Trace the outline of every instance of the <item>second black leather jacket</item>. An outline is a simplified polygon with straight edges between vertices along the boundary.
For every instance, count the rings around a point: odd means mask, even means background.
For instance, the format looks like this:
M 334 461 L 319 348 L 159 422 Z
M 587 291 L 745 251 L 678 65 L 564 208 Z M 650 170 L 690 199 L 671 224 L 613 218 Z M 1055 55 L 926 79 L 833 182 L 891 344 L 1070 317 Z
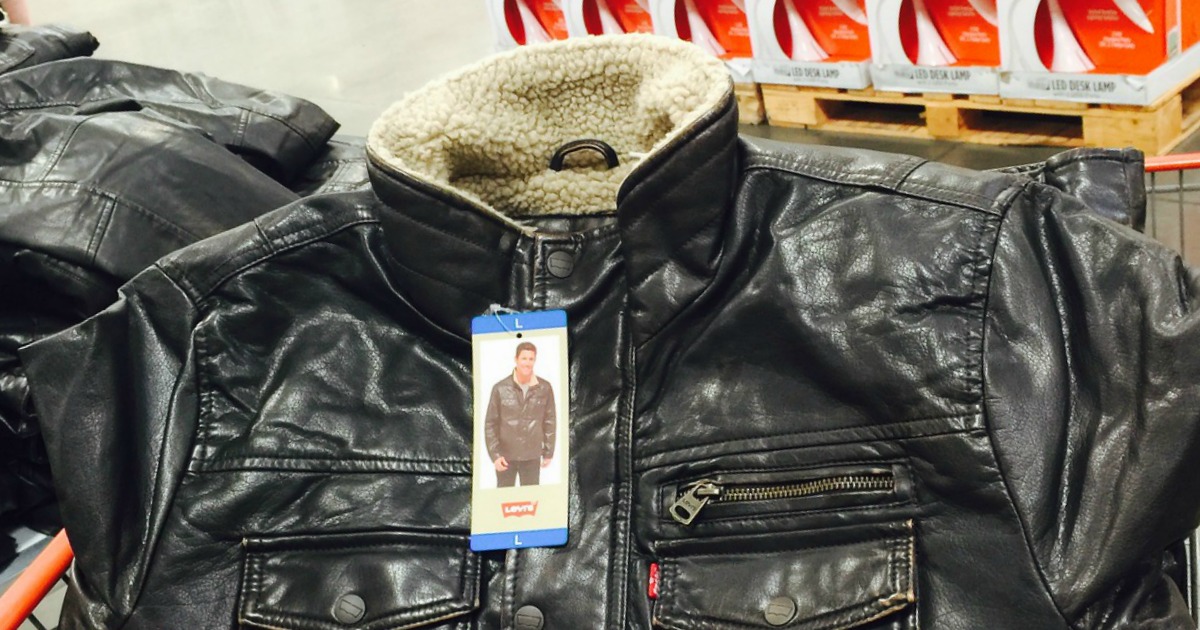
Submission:
M 1197 277 L 1171 251 L 1087 208 L 1140 197 L 1140 161 L 1132 152 L 1084 152 L 1024 174 L 974 172 L 904 156 L 739 140 L 732 88 L 720 62 L 685 44 L 644 37 L 580 39 L 501 55 L 410 95 L 382 116 L 369 137 L 372 190 L 311 198 L 167 257 L 126 285 L 119 303 L 74 329 L 24 348 L 77 562 L 62 628 L 525 628 L 540 615 L 546 628 L 811 628 L 930 629 L 1178 628 L 1192 625 L 1166 549 L 1197 526 L 1200 470 L 1200 322 Z M 467 547 L 472 441 L 470 320 L 496 304 L 518 310 L 565 309 L 568 315 L 570 421 L 570 531 L 567 546 L 474 554 Z M 564 141 L 597 137 L 616 149 L 621 166 L 574 153 L 561 171 L 547 165 Z M 1089 162 L 1123 177 L 1089 181 Z M 1039 180 L 1088 189 L 1087 202 Z
M 84 58 L 47 63 L 0 75 L 0 334 L 0 522 L 18 522 L 54 532 L 53 491 L 17 347 L 81 322 L 117 299 L 116 288 L 167 253 L 246 222 L 300 198 L 272 175 L 289 182 L 312 165 L 337 125 L 323 110 L 301 99 L 192 74 L 113 61 Z M 3 29 L 0 44 L 19 42 L 51 51 L 59 38 L 62 49 L 79 37 L 55 26 L 27 30 Z M 305 184 L 318 185 L 321 173 L 304 174 Z M 41 41 L 22 37 L 41 33 Z

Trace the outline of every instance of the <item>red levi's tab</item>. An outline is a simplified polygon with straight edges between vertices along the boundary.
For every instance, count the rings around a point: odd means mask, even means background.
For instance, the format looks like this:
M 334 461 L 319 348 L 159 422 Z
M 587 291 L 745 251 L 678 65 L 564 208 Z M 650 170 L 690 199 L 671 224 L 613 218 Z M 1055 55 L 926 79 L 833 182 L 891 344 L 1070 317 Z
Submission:
M 659 567 L 658 563 L 650 563 L 649 568 L 648 597 L 652 600 L 657 600 L 658 596 L 659 574 Z

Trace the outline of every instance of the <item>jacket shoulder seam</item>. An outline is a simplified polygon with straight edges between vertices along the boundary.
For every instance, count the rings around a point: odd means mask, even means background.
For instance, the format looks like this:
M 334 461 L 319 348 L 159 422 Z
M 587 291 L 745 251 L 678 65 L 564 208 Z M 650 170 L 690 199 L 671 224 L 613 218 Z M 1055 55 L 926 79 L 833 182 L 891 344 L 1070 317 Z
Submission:
M 1016 501 L 1010 479 L 999 453 L 987 403 L 988 393 L 988 383 L 985 377 L 982 381 L 983 390 L 981 400 L 980 411 L 989 447 L 1010 506 L 1017 518 L 1024 544 L 1042 587 L 1058 615 L 1068 627 L 1076 627 L 1068 619 L 1056 597 L 1043 566 L 1032 544 L 1027 518 Z M 980 351 L 979 356 L 980 374 L 984 374 L 984 366 L 987 350 L 988 328 L 987 324 L 991 315 L 991 294 L 996 264 L 996 252 L 1003 234 L 1005 222 L 1012 213 L 1012 208 L 1033 185 L 1033 180 L 1026 180 L 1003 205 L 1003 211 L 988 256 L 990 263 L 986 279 L 986 290 L 984 297 Z
M 192 285 L 197 305 L 203 304 L 226 282 L 252 268 L 268 261 L 282 254 L 299 249 L 359 225 L 378 223 L 377 218 L 357 218 L 331 226 L 304 226 L 294 231 L 278 234 L 273 237 L 268 237 L 256 219 L 253 223 L 260 238 L 259 246 L 248 251 L 255 254 L 243 263 L 228 271 L 223 272 L 219 267 L 213 275 L 204 278 L 201 286 Z M 297 238 L 292 242 L 280 243 L 292 238 Z
M 908 170 L 900 181 L 891 184 L 880 179 L 875 181 L 855 181 L 842 177 L 838 173 L 817 167 L 795 168 L 777 159 L 767 157 L 766 161 L 747 166 L 746 170 L 768 170 L 787 173 L 798 176 L 822 180 L 841 185 L 881 189 L 898 195 L 940 203 L 987 214 L 998 215 L 1003 213 L 996 200 L 970 191 L 945 188 L 927 183 L 911 183 L 909 178 L 916 169 L 928 162 L 923 162 Z M 1019 180 L 1005 190 L 1012 191 L 1023 185 Z M 971 200 L 976 203 L 964 203 Z
M 349 221 L 327 229 L 320 230 L 313 234 L 307 234 L 310 230 L 302 228 L 289 233 L 279 234 L 273 239 L 267 239 L 262 242 L 267 252 L 260 252 L 258 256 L 213 280 L 204 283 L 209 285 L 199 297 L 199 303 L 208 300 L 213 293 L 231 278 L 244 274 L 245 271 L 287 252 L 295 251 L 348 229 L 368 223 L 378 223 L 377 218 L 358 218 L 358 220 Z M 284 245 L 278 245 L 278 241 L 289 238 L 292 236 L 300 236 L 300 240 Z M 254 221 L 254 226 L 258 227 L 258 221 Z

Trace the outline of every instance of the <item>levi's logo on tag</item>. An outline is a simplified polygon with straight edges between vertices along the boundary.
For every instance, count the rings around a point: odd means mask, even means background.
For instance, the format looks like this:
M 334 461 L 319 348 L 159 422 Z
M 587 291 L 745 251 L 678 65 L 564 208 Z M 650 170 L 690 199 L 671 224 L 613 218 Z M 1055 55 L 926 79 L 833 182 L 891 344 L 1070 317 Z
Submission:
M 524 501 L 522 502 L 513 502 L 501 504 L 502 513 L 505 518 L 516 516 L 532 516 L 536 515 L 537 509 L 537 502 Z
M 499 314 L 494 306 L 491 313 L 472 319 L 474 426 L 471 528 L 472 551 L 564 545 L 567 541 L 568 465 L 568 364 L 566 314 L 563 310 Z

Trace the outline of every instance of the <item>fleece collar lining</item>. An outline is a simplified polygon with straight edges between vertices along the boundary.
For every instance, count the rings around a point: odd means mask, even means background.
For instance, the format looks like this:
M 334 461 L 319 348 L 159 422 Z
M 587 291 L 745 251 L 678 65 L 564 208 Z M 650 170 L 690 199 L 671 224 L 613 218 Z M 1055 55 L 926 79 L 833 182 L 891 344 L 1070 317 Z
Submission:
M 708 112 L 718 107 L 732 88 L 725 65 L 691 44 L 647 34 L 581 38 L 522 48 L 493 57 L 430 84 L 391 106 L 371 128 L 367 143 L 371 158 L 395 171 L 447 191 L 508 222 L 539 215 L 614 213 L 620 184 L 646 158 L 681 135 Z M 601 139 L 617 151 L 621 164 L 609 171 L 600 155 L 583 151 L 570 155 L 562 172 L 549 169 L 550 156 L 564 143 L 585 138 Z

